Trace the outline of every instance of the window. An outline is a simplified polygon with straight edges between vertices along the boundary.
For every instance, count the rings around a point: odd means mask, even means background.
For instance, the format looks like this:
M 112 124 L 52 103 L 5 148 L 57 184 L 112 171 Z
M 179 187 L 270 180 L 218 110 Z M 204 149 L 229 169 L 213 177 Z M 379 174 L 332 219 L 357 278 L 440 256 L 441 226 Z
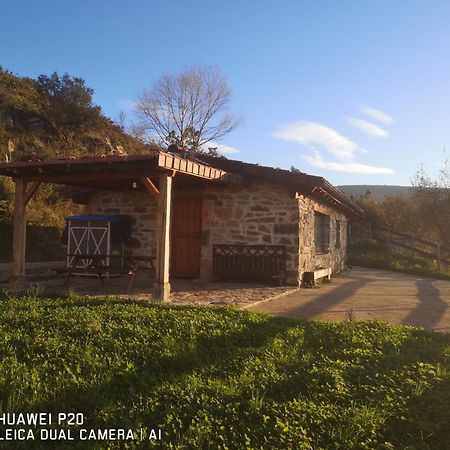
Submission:
M 335 245 L 337 249 L 341 248 L 341 222 L 338 220 L 336 220 L 336 240 Z
M 330 216 L 317 212 L 314 212 L 314 227 L 315 247 L 316 253 L 327 253 L 329 250 L 330 221 Z

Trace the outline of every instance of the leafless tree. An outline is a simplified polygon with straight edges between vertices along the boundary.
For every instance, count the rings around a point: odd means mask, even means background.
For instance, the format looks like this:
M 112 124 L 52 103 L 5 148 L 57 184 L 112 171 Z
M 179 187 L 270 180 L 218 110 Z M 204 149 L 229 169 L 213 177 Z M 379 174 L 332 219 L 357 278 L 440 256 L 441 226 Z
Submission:
M 194 66 L 178 74 L 166 74 L 154 82 L 153 86 L 138 98 L 136 109 L 140 121 L 135 128 L 140 131 L 141 137 L 156 139 L 163 145 L 175 144 L 194 151 L 200 151 L 205 144 L 219 139 L 237 127 L 240 121 L 227 111 L 231 98 L 231 93 L 226 79 L 218 68 L 207 66 Z

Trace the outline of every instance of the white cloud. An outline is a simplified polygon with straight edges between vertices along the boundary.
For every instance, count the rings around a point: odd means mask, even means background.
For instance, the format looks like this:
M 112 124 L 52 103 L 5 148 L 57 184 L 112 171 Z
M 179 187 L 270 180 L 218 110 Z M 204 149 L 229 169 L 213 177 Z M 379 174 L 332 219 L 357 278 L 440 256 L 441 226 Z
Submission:
M 361 150 L 358 145 L 335 130 L 319 123 L 313 122 L 302 121 L 282 125 L 279 131 L 273 133 L 272 136 L 286 140 L 296 142 L 313 147 L 317 145 L 322 147 L 339 159 L 348 159 L 352 158 L 355 152 Z
M 392 117 L 385 113 L 379 110 L 372 108 L 368 106 L 361 106 L 360 110 L 361 110 L 362 113 L 371 118 L 386 125 L 390 125 L 394 123 L 395 121 Z
M 325 161 L 319 152 L 315 151 L 314 156 L 310 156 L 306 155 L 302 157 L 312 166 L 317 168 L 330 170 L 335 171 L 348 173 L 371 174 L 393 174 L 394 172 L 392 169 L 380 167 L 371 166 L 352 162 L 345 162 L 345 163 Z
M 354 118 L 346 118 L 347 122 L 354 127 L 357 128 L 367 134 L 372 136 L 381 137 L 385 138 L 389 136 L 388 132 L 382 128 L 368 121 Z
M 218 153 L 227 154 L 232 154 L 239 153 L 239 150 L 234 147 L 222 144 L 212 141 L 209 142 L 203 146 L 204 150 L 208 151 L 208 148 L 217 148 Z

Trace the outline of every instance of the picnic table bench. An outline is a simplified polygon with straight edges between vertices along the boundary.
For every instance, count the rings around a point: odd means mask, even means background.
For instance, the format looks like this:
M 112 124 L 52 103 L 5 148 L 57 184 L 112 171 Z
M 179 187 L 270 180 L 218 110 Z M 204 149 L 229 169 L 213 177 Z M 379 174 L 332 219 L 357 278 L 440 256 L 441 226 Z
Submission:
M 155 275 L 155 257 L 151 256 L 120 256 L 124 263 L 116 266 L 105 264 L 109 259 L 114 257 L 114 255 L 90 254 L 68 254 L 67 257 L 71 258 L 70 265 L 62 268 L 54 268 L 53 270 L 59 273 L 65 273 L 67 277 L 65 282 L 69 283 L 71 277 L 78 275 L 93 275 L 98 277 L 103 286 L 105 279 L 112 275 L 128 275 L 130 278 L 127 288 L 127 292 L 131 288 L 133 281 L 138 272 L 143 269 L 142 266 L 144 263 L 148 264 L 151 275 Z

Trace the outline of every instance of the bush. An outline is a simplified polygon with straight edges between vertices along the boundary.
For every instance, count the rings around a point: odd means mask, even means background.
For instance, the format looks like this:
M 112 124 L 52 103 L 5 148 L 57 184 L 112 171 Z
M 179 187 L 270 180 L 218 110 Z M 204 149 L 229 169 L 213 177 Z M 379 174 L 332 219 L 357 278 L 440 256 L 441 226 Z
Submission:
M 450 272 L 443 269 L 439 270 L 434 262 L 428 259 L 417 257 L 412 257 L 404 253 L 390 249 L 383 245 L 372 239 L 361 239 L 350 243 L 349 249 L 349 264 L 353 265 L 390 270 L 445 279 L 450 279 Z
M 57 227 L 33 225 L 27 225 L 27 237 L 26 260 L 31 262 L 36 261 L 60 261 L 64 259 L 65 255 L 65 247 L 61 242 L 62 234 L 62 230 Z M 8 223 L 0 222 L 0 262 L 12 263 L 13 230 L 12 225 Z

